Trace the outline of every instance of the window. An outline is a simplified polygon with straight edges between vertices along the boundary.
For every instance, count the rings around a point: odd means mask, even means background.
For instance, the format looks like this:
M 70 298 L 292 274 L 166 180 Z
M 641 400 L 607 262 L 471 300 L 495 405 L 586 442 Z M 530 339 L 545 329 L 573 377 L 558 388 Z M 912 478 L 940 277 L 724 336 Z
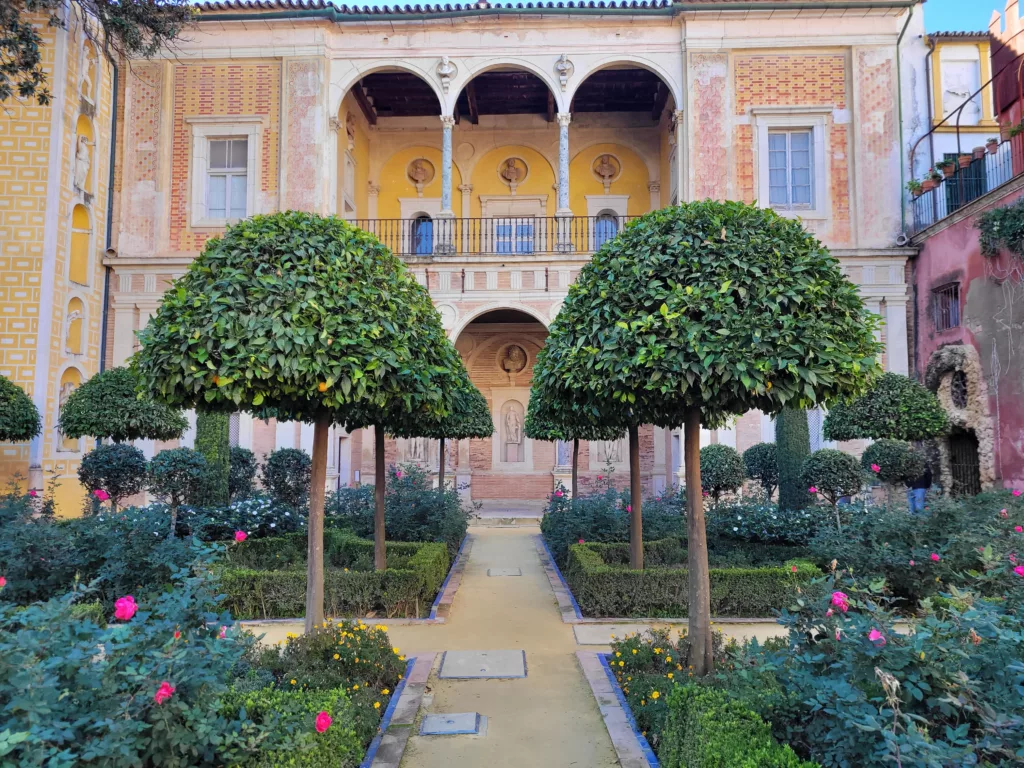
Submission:
M 210 219 L 238 219 L 245 218 L 247 214 L 247 205 L 248 139 L 244 138 L 215 139 L 209 140 L 209 152 L 207 196 L 207 214 Z
M 433 221 L 428 215 L 422 214 L 414 218 L 411 231 L 412 237 L 412 253 L 416 255 L 430 255 L 433 251 Z
M 500 254 L 529 254 L 534 252 L 534 222 L 529 219 L 495 219 L 495 230 L 496 252 Z
M 953 283 L 933 289 L 933 304 L 934 322 L 936 330 L 944 330 L 959 327 L 961 322 L 960 311 L 959 283 Z
M 791 131 L 772 131 L 768 133 L 769 193 L 769 202 L 772 208 L 792 210 L 812 208 L 814 199 L 813 192 L 813 135 L 811 130 L 795 130 Z

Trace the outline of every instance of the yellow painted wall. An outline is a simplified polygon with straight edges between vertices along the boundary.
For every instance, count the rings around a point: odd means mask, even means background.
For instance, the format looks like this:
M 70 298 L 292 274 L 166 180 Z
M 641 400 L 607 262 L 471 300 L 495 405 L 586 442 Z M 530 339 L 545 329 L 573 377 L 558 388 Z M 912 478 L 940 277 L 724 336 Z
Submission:
M 338 132 L 338 211 L 343 212 L 342 199 L 346 152 L 350 152 L 356 164 L 355 174 L 354 197 L 356 208 L 356 218 L 368 218 L 368 190 L 370 158 L 370 128 L 350 91 L 343 100 L 339 111 L 338 118 L 342 127 Z M 348 138 L 345 126 L 348 114 L 354 116 L 355 136 L 353 150 L 348 150 Z
M 662 207 L 671 204 L 673 183 L 671 164 L 671 155 L 673 148 L 669 141 L 669 137 L 671 130 L 671 121 L 663 118 L 660 136 L 660 170 L 661 188 L 660 197 Z
M 388 159 L 381 170 L 379 183 L 381 188 L 378 204 L 378 218 L 384 219 L 401 217 L 400 198 L 417 198 L 416 187 L 408 177 L 407 172 L 409 164 L 415 159 L 424 158 L 434 166 L 434 177 L 423 189 L 423 198 L 441 198 L 441 151 L 435 148 L 419 146 L 407 148 L 397 152 Z M 462 217 L 462 207 L 461 194 L 457 189 L 463 183 L 457 168 L 453 167 L 452 190 L 452 207 L 456 217 Z M 479 211 L 473 215 L 479 216 Z
M 517 195 L 547 195 L 546 214 L 553 217 L 557 207 L 557 194 L 553 186 L 555 182 L 555 173 L 547 159 L 537 151 L 523 146 L 509 145 L 494 149 L 484 155 L 477 161 L 472 174 L 473 191 L 470 217 L 476 218 L 481 217 L 480 195 L 506 196 L 510 194 L 510 188 L 499 175 L 500 166 L 509 157 L 519 157 L 527 164 L 529 171 L 527 177 L 517 187 Z
M 617 158 L 621 167 L 620 173 L 610 186 L 608 195 L 629 195 L 627 203 L 627 216 L 642 215 L 650 210 L 649 176 L 646 165 L 640 157 L 629 148 L 619 144 L 599 144 L 584 149 L 571 159 L 569 168 L 570 190 L 570 207 L 576 216 L 586 216 L 588 211 L 586 195 L 605 195 L 604 185 L 592 170 L 595 160 L 602 155 L 609 154 Z

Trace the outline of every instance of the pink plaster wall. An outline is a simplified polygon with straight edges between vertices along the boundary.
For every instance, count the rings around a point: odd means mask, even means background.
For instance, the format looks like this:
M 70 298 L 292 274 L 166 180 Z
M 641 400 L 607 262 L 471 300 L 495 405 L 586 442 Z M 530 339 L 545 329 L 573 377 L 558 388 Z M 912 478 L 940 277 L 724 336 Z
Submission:
M 691 59 L 691 68 L 693 75 L 693 167 L 694 200 L 710 199 L 723 200 L 729 197 L 727 148 L 729 144 L 727 110 L 728 55 L 724 54 L 692 54 Z

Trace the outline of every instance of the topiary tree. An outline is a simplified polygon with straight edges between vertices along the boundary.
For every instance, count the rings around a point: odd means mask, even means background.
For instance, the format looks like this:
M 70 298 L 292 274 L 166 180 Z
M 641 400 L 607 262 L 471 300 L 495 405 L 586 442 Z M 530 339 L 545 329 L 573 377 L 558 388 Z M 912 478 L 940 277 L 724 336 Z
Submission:
M 881 439 L 867 447 L 861 457 L 860 463 L 863 470 L 872 474 L 888 486 L 888 493 L 891 503 L 894 487 L 901 484 L 910 485 L 924 474 L 926 467 L 926 460 L 924 454 L 905 441 Z
M 282 448 L 268 454 L 261 468 L 261 481 L 264 487 L 275 499 L 296 509 L 303 509 L 309 501 L 312 469 L 311 457 L 303 450 L 291 448 Z
M 732 447 L 722 444 L 714 444 L 703 447 L 700 452 L 701 489 L 712 497 L 713 502 L 717 503 L 723 492 L 734 491 L 741 487 L 745 478 L 744 463 L 739 453 Z
M 841 498 L 854 495 L 862 489 L 862 472 L 856 458 L 842 451 L 834 449 L 822 449 L 811 454 L 804 463 L 801 474 L 801 480 L 810 493 L 820 495 L 832 505 L 837 525 L 837 529 L 841 534 L 842 528 L 837 505 Z
M 200 255 L 167 293 L 148 326 L 140 334 L 139 369 L 146 389 L 158 398 L 179 407 L 251 412 L 258 417 L 311 422 L 314 426 L 307 566 L 306 630 L 310 631 L 323 622 L 323 531 L 328 431 L 332 424 L 386 424 L 409 413 L 447 415 L 445 396 L 459 356 L 448 340 L 427 292 L 379 240 L 337 218 L 292 211 L 253 217 L 227 228 L 222 237 L 209 239 Z M 376 430 L 378 476 L 375 517 L 375 566 L 385 568 L 383 430 Z
M 190 448 L 177 448 L 160 451 L 151 461 L 149 467 L 149 489 L 156 497 L 169 505 L 171 513 L 171 530 L 173 536 L 176 531 L 178 508 L 183 505 L 200 505 L 203 490 L 207 481 L 208 465 L 202 454 Z
M 535 365 L 533 376 L 604 423 L 629 429 L 632 503 L 630 566 L 642 567 L 637 426 L 642 423 L 670 426 L 684 421 L 687 488 L 700 487 L 699 429 L 752 409 L 774 414 L 786 406 L 802 408 L 862 393 L 877 370 L 880 347 L 873 336 L 878 319 L 864 308 L 855 286 L 842 275 L 838 262 L 798 221 L 743 203 L 702 201 L 666 208 L 635 219 L 614 239 L 604 244 L 579 275 L 550 330 L 543 367 Z M 708 556 L 702 499 L 688 492 L 689 639 L 695 676 L 712 669 Z
M 807 485 L 800 479 L 804 463 L 810 455 L 809 425 L 806 411 L 802 409 L 785 408 L 776 415 L 776 440 L 779 474 L 779 506 L 784 509 L 796 511 L 805 507 L 812 501 L 807 491 Z
M 41 433 L 41 420 L 37 409 L 33 402 L 23 389 L 0 374 L 0 442 L 23 442 L 31 440 Z
M 180 411 L 146 397 L 141 399 L 138 393 L 140 381 L 131 368 L 117 367 L 98 373 L 73 391 L 61 408 L 58 426 L 64 436 L 77 439 L 82 437 L 107 438 L 119 443 L 139 439 L 170 440 L 179 438 L 189 425 Z
M 758 443 L 746 450 L 742 456 L 747 477 L 760 483 L 768 499 L 771 499 L 779 482 L 779 472 L 777 448 L 775 443 Z M 703 456 L 701 460 L 703 466 Z
M 923 440 L 947 434 L 949 427 L 948 415 L 939 402 L 935 394 L 913 379 L 896 373 L 884 373 L 867 393 L 850 401 L 835 403 L 826 417 L 823 429 L 828 440 L 879 439 L 885 438 L 907 441 Z
M 236 446 L 230 448 L 229 495 L 231 500 L 248 497 L 252 494 L 254 481 L 258 468 L 255 454 L 249 449 Z
M 195 443 L 195 449 L 205 457 L 208 467 L 206 494 L 208 504 L 220 505 L 227 504 L 229 500 L 230 450 L 230 414 L 223 412 L 198 412 L 197 417 Z
M 116 511 L 123 499 L 141 492 L 147 487 L 147 461 L 144 453 L 136 447 L 126 443 L 114 443 L 98 446 L 84 456 L 78 470 L 78 476 L 81 483 L 90 493 L 99 490 L 105 491 L 110 497 L 112 508 Z

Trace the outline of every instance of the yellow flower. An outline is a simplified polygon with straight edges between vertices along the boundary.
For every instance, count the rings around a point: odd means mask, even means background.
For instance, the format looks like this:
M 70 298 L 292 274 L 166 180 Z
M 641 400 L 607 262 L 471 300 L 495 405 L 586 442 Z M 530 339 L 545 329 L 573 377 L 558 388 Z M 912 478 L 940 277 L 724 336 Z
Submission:
M 645 700 L 641 700 L 641 706 L 645 706 L 646 705 L 646 701 Z
M 658 691 L 654 691 L 650 694 L 652 699 L 657 699 L 660 697 L 660 693 Z
M 661 649 L 659 648 L 654 648 L 654 652 L 655 654 L 659 654 L 661 653 Z
M 399 661 L 405 661 L 406 659 L 407 658 L 403 655 L 398 657 Z
M 673 673 L 668 673 L 667 675 L 668 679 L 673 679 L 674 676 Z
M 633 655 L 636 655 L 638 653 L 637 649 L 633 649 L 632 651 Z
M 616 658 L 621 657 L 621 653 L 617 651 L 615 653 Z
M 379 709 L 380 707 L 381 706 L 379 701 L 375 701 L 373 705 L 374 709 Z
M 666 663 L 671 663 L 672 659 L 670 656 L 666 656 L 666 660 L 665 658 Z
M 360 685 L 356 684 L 353 687 L 354 692 L 359 690 L 359 686 Z
M 624 666 L 624 662 L 623 661 L 619 661 L 619 666 L 622 667 Z
M 295 679 L 291 679 L 290 682 L 291 685 L 295 685 L 296 684 L 296 680 Z
M 340 655 L 336 653 L 333 657 L 335 661 L 340 659 Z
M 396 647 L 394 647 L 392 648 L 393 654 L 398 655 L 400 654 L 400 649 Z
M 381 693 L 383 694 L 381 695 L 388 695 L 390 692 L 391 691 L 387 688 L 383 688 Z

